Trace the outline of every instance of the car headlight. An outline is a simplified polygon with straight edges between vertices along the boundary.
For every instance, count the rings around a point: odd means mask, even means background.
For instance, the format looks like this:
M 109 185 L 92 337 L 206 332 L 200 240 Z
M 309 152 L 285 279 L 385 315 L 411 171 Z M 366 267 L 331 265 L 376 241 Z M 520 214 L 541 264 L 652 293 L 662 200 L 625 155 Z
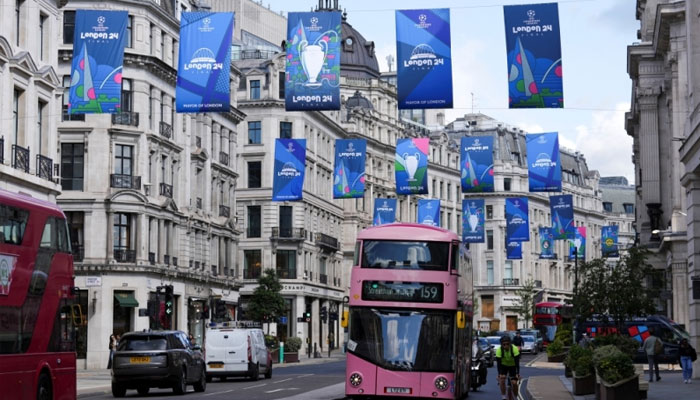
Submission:
M 360 374 L 358 373 L 352 373 L 349 379 L 350 386 L 356 387 L 360 386 L 362 382 L 362 378 Z
M 444 377 L 441 376 L 436 379 L 434 383 L 436 388 L 437 389 L 441 391 L 446 391 L 449 385 L 449 384 L 448 380 Z

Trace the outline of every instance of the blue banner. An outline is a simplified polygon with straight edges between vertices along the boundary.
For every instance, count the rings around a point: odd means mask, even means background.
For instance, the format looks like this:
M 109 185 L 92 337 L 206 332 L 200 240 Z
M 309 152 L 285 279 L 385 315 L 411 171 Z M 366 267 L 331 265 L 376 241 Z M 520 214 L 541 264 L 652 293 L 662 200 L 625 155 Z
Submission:
M 234 13 L 194 12 L 181 12 L 180 31 L 179 56 L 176 90 L 176 111 L 181 113 L 190 112 L 230 112 L 230 79 L 231 45 L 234 23 Z
M 302 199 L 305 168 L 306 139 L 276 139 L 275 146 L 275 152 L 274 171 L 272 201 L 294 201 Z
M 528 197 L 519 197 L 515 198 L 506 198 L 505 210 L 506 216 L 506 242 L 523 241 L 529 241 L 529 222 L 528 201 Z
M 122 71 L 124 47 L 126 43 L 126 30 L 128 18 L 128 11 L 106 11 L 83 10 L 78 9 L 75 15 L 75 24 L 68 110 L 68 114 L 113 113 L 121 112 L 121 93 Z
M 569 258 L 572 259 L 576 258 L 585 260 L 586 240 L 586 226 L 578 226 L 580 227 L 575 227 L 573 240 L 569 239 Z
M 557 3 L 504 6 L 509 86 L 509 108 L 563 108 L 563 93 L 560 30 Z
M 554 248 L 554 236 L 552 232 L 552 228 L 548 227 L 540 227 L 539 230 L 540 252 L 540 259 L 555 259 Z
M 396 218 L 396 207 L 397 199 L 376 198 L 374 204 L 374 208 L 373 225 L 380 225 L 387 224 L 395 222 Z
M 340 110 L 340 66 L 341 12 L 290 12 L 288 16 L 286 54 L 285 105 L 287 111 L 316 110 Z
M 462 241 L 465 243 L 485 243 L 485 238 L 484 230 L 485 222 L 485 199 L 462 199 Z
M 440 227 L 440 199 L 418 199 L 418 223 L 423 224 Z
M 550 206 L 552 227 L 552 231 L 554 236 L 554 240 L 564 240 L 572 237 L 574 233 L 574 225 L 573 221 L 574 217 L 573 204 L 573 199 L 572 195 L 558 195 L 554 196 L 550 196 Z
M 618 225 L 612 225 L 610 226 L 603 226 L 601 230 L 601 235 L 602 257 L 619 257 L 618 236 Z
M 413 194 L 428 194 L 427 176 L 428 168 L 429 138 L 404 138 L 398 140 L 396 148 L 395 165 L 396 193 L 408 195 Z
M 450 27 L 450 9 L 424 9 L 422 10 L 399 10 L 395 11 L 396 21 L 397 57 L 398 109 L 452 108 L 453 102 Z
M 358 198 L 363 196 L 365 191 L 365 173 L 366 143 L 366 139 L 337 139 L 335 143 L 335 162 L 333 192 L 334 198 Z
M 530 134 L 526 135 L 527 147 L 528 172 L 529 188 L 529 192 L 561 192 L 562 190 L 560 154 L 559 150 L 558 133 L 554 132 L 552 133 Z
M 494 192 L 493 146 L 493 136 L 478 136 L 476 137 L 462 137 L 461 142 L 461 180 L 462 192 Z
M 507 259 L 512 260 L 518 260 L 522 259 L 522 247 L 521 242 L 517 241 L 512 241 L 514 242 L 507 242 L 506 247 Z

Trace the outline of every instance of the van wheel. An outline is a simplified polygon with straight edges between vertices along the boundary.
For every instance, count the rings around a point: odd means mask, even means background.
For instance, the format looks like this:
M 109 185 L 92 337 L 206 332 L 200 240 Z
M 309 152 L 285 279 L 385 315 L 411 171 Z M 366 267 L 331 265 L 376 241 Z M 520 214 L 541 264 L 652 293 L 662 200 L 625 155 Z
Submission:
M 40 376 L 38 381 L 37 390 L 37 400 L 50 400 L 53 398 L 52 394 L 52 390 L 51 379 L 47 373 L 43 372 Z
M 259 370 L 259 366 L 257 363 L 252 369 L 250 378 L 251 378 L 252 381 L 257 381 L 259 378 L 260 371 Z
M 212 376 L 208 375 L 206 375 L 206 382 L 208 383 L 212 382 Z
M 112 383 L 112 393 L 114 397 L 119 398 L 124 397 L 126 393 L 126 389 L 122 384 L 116 383 Z
M 180 371 L 180 375 L 173 387 L 173 393 L 179 395 L 183 395 L 186 391 L 186 377 L 184 369 Z
M 270 362 L 267 367 L 264 377 L 266 378 L 264 379 L 271 379 L 272 375 L 272 363 Z
M 194 387 L 195 392 L 204 392 L 206 389 L 206 384 L 207 380 L 205 371 L 203 369 L 199 380 L 199 381 L 193 384 L 193 389 Z

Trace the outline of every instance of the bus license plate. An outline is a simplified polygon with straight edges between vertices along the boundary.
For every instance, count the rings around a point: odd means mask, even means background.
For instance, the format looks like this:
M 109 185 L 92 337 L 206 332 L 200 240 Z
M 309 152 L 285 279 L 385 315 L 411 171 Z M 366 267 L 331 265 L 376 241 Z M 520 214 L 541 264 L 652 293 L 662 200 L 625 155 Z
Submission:
M 209 364 L 209 367 L 212 368 L 223 368 L 223 363 L 213 363 Z
M 412 394 L 412 390 L 411 388 L 399 387 L 385 387 L 385 393 L 407 394 Z
M 139 357 L 130 357 L 130 363 L 133 364 L 139 364 L 150 363 L 151 359 L 149 356 L 143 356 Z

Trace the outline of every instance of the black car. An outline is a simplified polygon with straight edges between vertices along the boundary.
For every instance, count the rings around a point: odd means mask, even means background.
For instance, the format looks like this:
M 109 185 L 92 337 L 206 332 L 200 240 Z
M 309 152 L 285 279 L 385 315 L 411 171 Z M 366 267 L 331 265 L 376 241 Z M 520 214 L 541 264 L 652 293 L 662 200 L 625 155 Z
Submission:
M 156 332 L 133 332 L 122 335 L 113 357 L 112 380 L 112 392 L 115 397 L 124 397 L 127 389 L 136 389 L 140 395 L 146 395 L 152 387 L 161 388 L 172 388 L 175 394 L 185 394 L 187 384 L 192 384 L 196 392 L 204 392 L 206 388 L 206 373 L 204 360 L 200 347 L 190 343 L 185 333 L 178 331 L 160 331 Z
M 478 345 L 482 352 L 483 356 L 486 361 L 488 367 L 492 367 L 494 365 L 495 357 L 495 352 L 493 348 L 485 338 L 478 338 Z

